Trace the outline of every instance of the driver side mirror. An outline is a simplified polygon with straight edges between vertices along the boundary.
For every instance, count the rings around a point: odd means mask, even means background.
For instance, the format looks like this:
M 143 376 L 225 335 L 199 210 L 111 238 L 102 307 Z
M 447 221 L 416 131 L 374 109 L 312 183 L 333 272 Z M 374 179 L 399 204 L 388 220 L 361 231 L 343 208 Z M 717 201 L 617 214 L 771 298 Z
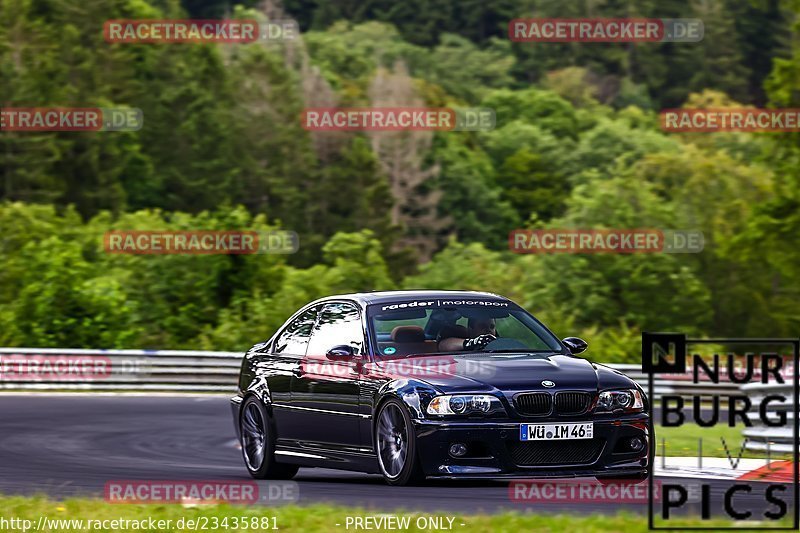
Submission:
M 580 338 L 574 337 L 567 337 L 562 340 L 562 343 L 567 346 L 567 347 L 572 354 L 575 355 L 579 354 L 585 351 L 588 347 L 588 343 Z
M 356 350 L 354 347 L 347 345 L 337 345 L 328 350 L 326 354 L 326 358 L 333 361 L 346 361 L 354 358 L 356 354 Z

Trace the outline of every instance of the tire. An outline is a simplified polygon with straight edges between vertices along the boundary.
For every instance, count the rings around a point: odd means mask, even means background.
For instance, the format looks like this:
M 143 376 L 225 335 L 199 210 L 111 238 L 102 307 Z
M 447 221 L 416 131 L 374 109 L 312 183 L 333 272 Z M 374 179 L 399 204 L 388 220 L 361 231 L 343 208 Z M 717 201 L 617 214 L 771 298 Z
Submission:
M 414 485 L 422 483 L 425 478 L 417 453 L 416 435 L 413 426 L 412 420 L 404 404 L 399 400 L 392 398 L 381 405 L 377 413 L 373 430 L 377 458 L 381 473 L 388 484 L 395 486 Z
M 241 439 L 240 440 L 244 462 L 251 476 L 256 479 L 263 479 L 286 480 L 290 479 L 297 473 L 299 466 L 277 463 L 274 457 L 274 431 L 269 417 L 262 403 L 258 398 L 251 396 L 242 405 L 239 422 Z

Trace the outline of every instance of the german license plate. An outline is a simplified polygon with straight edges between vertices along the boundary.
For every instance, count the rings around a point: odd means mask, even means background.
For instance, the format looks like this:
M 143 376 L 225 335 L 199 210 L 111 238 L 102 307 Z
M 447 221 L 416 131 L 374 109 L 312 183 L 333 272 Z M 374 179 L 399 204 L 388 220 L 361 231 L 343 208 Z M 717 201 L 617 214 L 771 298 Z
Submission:
M 520 441 L 555 440 L 593 439 L 593 422 L 583 422 L 581 423 L 565 423 L 543 424 L 521 424 L 520 429 Z

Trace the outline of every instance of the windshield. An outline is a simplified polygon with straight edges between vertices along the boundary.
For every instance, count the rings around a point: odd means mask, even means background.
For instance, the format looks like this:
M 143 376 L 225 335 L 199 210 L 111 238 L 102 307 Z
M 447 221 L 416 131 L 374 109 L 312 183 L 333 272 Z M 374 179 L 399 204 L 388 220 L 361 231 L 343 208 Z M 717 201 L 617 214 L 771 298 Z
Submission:
M 491 302 L 478 302 L 474 305 L 462 305 L 442 306 L 440 302 L 403 302 L 370 306 L 368 313 L 371 337 L 377 350 L 376 356 L 390 358 L 424 354 L 480 352 L 484 353 L 521 352 L 563 352 L 562 347 L 554 335 L 528 313 L 509 301 Z

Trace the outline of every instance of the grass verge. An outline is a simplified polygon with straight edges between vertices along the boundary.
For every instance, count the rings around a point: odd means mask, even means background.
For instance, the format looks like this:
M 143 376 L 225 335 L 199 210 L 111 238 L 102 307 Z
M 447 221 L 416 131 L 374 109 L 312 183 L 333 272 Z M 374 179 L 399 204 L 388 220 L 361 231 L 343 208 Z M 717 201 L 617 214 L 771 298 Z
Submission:
M 441 528 L 416 527 L 418 517 L 447 517 L 441 513 L 427 514 L 399 512 L 389 515 L 379 511 L 323 505 L 269 507 L 255 506 L 207 505 L 192 507 L 177 505 L 153 505 L 109 504 L 99 500 L 75 499 L 56 501 L 43 497 L 0 497 L 0 529 L 4 531 L 33 531 L 37 533 L 93 531 L 146 531 L 169 532 L 200 531 L 254 532 L 259 531 L 302 531 L 307 533 L 356 530 L 353 526 L 347 527 L 347 517 L 387 517 L 408 518 L 409 527 L 388 529 L 394 531 L 413 531 L 526 532 L 559 532 L 570 531 L 607 533 L 611 531 L 640 532 L 648 531 L 644 508 L 641 514 L 621 513 L 609 515 L 578 516 L 574 514 L 536 514 L 533 507 L 521 506 L 520 512 L 510 512 L 488 516 L 450 515 L 453 520 L 451 526 L 445 519 Z M 671 527 L 685 527 L 695 525 L 718 527 L 736 525 L 725 521 L 706 521 L 677 520 L 668 522 Z M 89 527 L 88 520 L 97 521 L 98 527 Z M 126 524 L 114 524 L 112 520 L 129 520 Z M 41 528 L 37 529 L 41 517 L 46 517 Z M 387 529 L 377 527 L 370 531 L 383 531 Z M 8 520 L 19 520 L 14 527 Z M 141 521 L 137 528 L 132 521 Z M 525 508 L 535 512 L 524 512 Z M 156 524 L 146 522 L 152 519 Z
M 698 442 L 702 438 L 702 454 L 706 457 L 731 457 L 734 461 L 742 451 L 743 441 L 742 426 L 731 427 L 719 424 L 711 427 L 701 427 L 694 424 L 686 424 L 679 427 L 667 427 L 655 426 L 657 455 L 664 455 L 662 441 L 666 441 L 666 456 L 686 456 L 697 457 L 699 449 Z M 742 458 L 766 458 L 766 452 L 745 450 L 742 454 Z M 770 457 L 774 460 L 791 460 L 793 455 L 772 452 Z

